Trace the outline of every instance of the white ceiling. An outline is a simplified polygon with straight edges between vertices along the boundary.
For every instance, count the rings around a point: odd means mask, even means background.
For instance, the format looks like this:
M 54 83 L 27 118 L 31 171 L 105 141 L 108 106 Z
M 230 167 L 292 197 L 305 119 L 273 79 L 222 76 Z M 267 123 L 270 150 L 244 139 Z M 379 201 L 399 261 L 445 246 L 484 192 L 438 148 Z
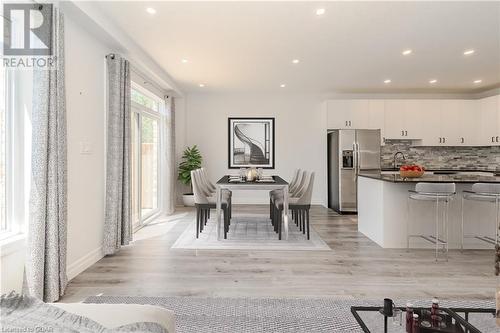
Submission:
M 470 92 L 486 90 L 500 84 L 500 2 L 283 2 L 168 2 L 110 1 L 96 3 L 100 10 L 130 37 L 161 66 L 167 71 L 184 92 L 219 91 L 230 92 L 277 91 L 323 93 L 340 92 Z M 477 52 L 471 56 L 464 56 L 462 51 L 473 48 Z M 320 17 L 316 15 L 316 8 L 326 8 L 326 13 Z M 404 56 L 400 53 L 407 48 L 414 50 L 412 55 Z M 154 16 L 145 11 L 146 7 L 153 7 L 157 12 Z M 437 79 L 439 83 L 430 86 L 429 79 Z M 388 86 L 383 83 L 387 77 L 393 81 Z M 481 84 L 472 84 L 475 79 L 483 79 Z M 291 64 L 294 58 L 300 59 L 300 64 Z M 182 63 L 180 59 L 188 59 L 188 63 Z M 286 88 L 279 88 L 282 83 L 286 84 Z M 206 84 L 204 88 L 199 87 L 200 83 Z

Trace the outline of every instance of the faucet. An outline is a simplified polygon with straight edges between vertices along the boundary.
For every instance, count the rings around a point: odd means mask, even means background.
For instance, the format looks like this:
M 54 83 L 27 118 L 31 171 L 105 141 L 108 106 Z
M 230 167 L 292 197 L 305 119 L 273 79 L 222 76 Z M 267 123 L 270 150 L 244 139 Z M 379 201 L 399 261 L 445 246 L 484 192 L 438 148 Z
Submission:
M 395 153 L 394 156 L 394 169 L 397 169 L 397 165 L 396 160 L 397 162 L 397 156 L 400 155 L 402 156 L 403 160 L 406 160 L 405 155 L 401 152 L 399 151 Z

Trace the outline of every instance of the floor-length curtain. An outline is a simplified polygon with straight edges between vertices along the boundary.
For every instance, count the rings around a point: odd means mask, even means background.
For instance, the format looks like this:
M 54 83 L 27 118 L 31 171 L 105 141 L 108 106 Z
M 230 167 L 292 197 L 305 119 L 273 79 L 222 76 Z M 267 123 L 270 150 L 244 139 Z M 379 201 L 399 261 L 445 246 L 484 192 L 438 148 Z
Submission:
M 131 157 L 130 153 L 131 143 L 130 137 L 131 125 L 130 115 L 131 109 L 131 90 L 130 67 L 129 62 L 118 55 L 107 55 L 107 75 L 108 97 L 107 118 L 106 183 L 105 215 L 103 249 L 104 255 L 115 254 L 122 245 L 127 245 L 132 238 L 130 195 L 130 169 Z
M 47 302 L 57 301 L 63 294 L 67 284 L 66 266 L 67 236 L 67 165 L 66 120 L 64 62 L 64 27 L 63 16 L 55 6 L 52 13 L 51 45 L 56 60 L 54 69 L 35 69 L 33 76 L 32 139 L 32 165 L 29 221 L 25 281 L 28 293 Z
M 175 209 L 176 194 L 175 189 L 176 178 L 175 174 L 176 168 L 175 160 L 176 162 L 175 149 L 175 99 L 171 96 L 166 98 L 166 124 L 165 128 L 166 136 L 166 147 L 165 151 L 166 157 L 166 177 L 165 200 L 165 214 L 172 214 Z

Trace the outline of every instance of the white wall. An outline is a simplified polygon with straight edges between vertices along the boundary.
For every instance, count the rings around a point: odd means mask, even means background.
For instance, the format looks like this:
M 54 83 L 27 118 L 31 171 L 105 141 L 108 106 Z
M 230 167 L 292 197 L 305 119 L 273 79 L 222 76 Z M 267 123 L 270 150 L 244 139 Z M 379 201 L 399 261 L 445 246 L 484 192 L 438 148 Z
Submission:
M 102 257 L 101 246 L 103 235 L 104 207 L 105 154 L 105 55 L 112 51 L 70 18 L 65 18 L 66 83 L 68 150 L 68 254 L 67 258 L 69 278 L 73 277 Z M 81 154 L 81 143 L 86 143 L 90 149 L 91 154 Z
M 326 112 L 322 106 L 323 97 L 316 95 L 275 94 L 207 94 L 188 95 L 186 99 L 186 144 L 191 145 L 196 144 L 200 149 L 204 159 L 203 163 L 213 181 L 225 174 L 237 174 L 237 169 L 228 170 L 227 163 L 228 117 L 275 117 L 275 160 L 275 170 L 265 170 L 269 174 L 277 174 L 289 180 L 295 168 L 307 169 L 316 172 L 316 176 L 313 197 L 313 203 L 326 205 L 327 180 L 326 165 Z M 233 195 L 233 203 L 268 203 L 268 194 L 264 193 L 244 191 Z

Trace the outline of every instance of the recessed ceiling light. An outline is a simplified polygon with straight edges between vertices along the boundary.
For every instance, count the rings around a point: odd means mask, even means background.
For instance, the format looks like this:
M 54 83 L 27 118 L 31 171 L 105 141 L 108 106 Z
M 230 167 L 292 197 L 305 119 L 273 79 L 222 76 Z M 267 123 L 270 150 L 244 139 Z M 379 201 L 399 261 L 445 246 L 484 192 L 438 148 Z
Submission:
M 182 59 L 181 62 L 184 63 L 188 63 L 188 60 L 186 59 Z
M 326 10 L 324 8 L 320 8 L 316 10 L 316 15 L 320 16 L 325 14 Z
M 437 83 L 437 79 L 432 79 L 428 82 L 431 84 L 433 84 Z
M 476 84 L 482 83 L 482 80 L 480 79 L 476 80 L 474 80 L 473 83 Z
M 390 79 L 387 79 L 383 81 L 385 84 L 388 84 L 392 82 Z
M 475 50 L 471 49 L 467 50 L 466 50 L 462 53 L 465 55 L 471 55 L 475 53 Z
M 298 59 L 293 59 L 292 62 L 293 64 L 297 64 L 301 61 Z
M 406 49 L 408 50 L 405 50 L 401 53 L 404 55 L 408 55 L 412 54 L 412 50 L 410 49 Z
M 285 88 L 286 86 L 286 84 L 280 84 L 281 89 L 282 88 Z
M 156 14 L 156 10 L 155 9 L 151 7 L 147 7 L 146 10 L 147 13 L 152 14 Z
M 200 85 L 199 83 L 199 87 L 203 88 L 204 86 L 205 88 L 205 84 L 201 83 Z

